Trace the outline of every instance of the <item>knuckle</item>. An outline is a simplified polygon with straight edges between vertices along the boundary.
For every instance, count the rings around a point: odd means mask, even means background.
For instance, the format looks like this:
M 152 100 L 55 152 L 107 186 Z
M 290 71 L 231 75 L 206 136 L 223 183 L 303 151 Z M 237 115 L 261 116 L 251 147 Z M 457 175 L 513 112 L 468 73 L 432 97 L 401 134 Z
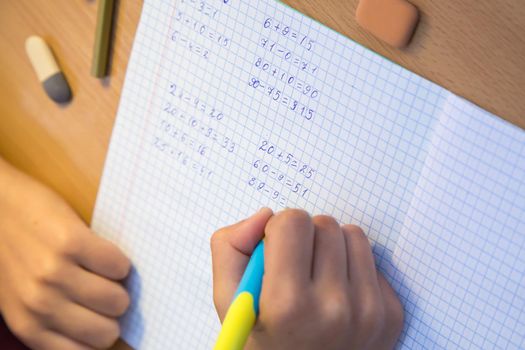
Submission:
M 396 301 L 388 308 L 388 313 L 387 317 L 389 326 L 391 325 L 393 332 L 397 335 L 401 333 L 404 323 L 404 311 L 402 305 L 396 297 Z
M 350 312 L 350 308 L 347 296 L 342 293 L 333 293 L 332 295 L 324 299 L 324 301 L 322 309 L 323 317 L 325 320 L 327 325 L 331 327 L 338 326 L 346 326 L 350 324 L 351 320 Z
M 366 236 L 362 228 L 356 225 L 351 224 L 347 224 L 342 226 L 344 232 L 350 235 L 355 236 L 362 238 L 366 238 Z
M 54 285 L 61 283 L 64 279 L 63 278 L 63 268 L 64 270 L 63 262 L 56 258 L 52 257 L 43 260 L 39 265 L 38 270 L 36 273 L 36 277 L 37 281 L 42 283 Z
M 310 222 L 311 218 L 309 214 L 305 210 L 299 209 L 286 209 L 277 217 L 281 217 L 283 220 L 300 223 L 309 222 Z
M 328 336 L 336 336 L 347 332 L 351 327 L 351 311 L 349 302 L 347 296 L 340 293 L 334 293 L 323 297 L 319 310 L 320 315 L 317 317 L 322 321 L 319 323 L 322 327 L 322 333 Z
M 117 320 L 112 320 L 107 323 L 96 337 L 98 340 L 98 346 L 102 348 L 108 348 L 112 346 L 120 336 L 120 329 Z
M 51 302 L 51 298 L 47 296 L 43 288 L 38 286 L 34 286 L 30 288 L 28 288 L 22 297 L 22 301 L 26 309 L 35 314 L 48 317 L 52 315 L 53 311 L 53 306 Z
M 130 298 L 127 292 L 122 288 L 118 288 L 116 292 L 113 292 L 113 294 L 109 299 L 112 306 L 113 304 L 114 311 L 116 315 L 116 316 L 120 316 L 124 314 L 128 308 L 130 304 Z
M 69 257 L 77 254 L 81 247 L 79 240 L 73 232 L 67 230 L 56 235 L 56 242 L 57 252 L 61 255 Z
M 226 233 L 226 229 L 225 228 L 221 228 L 213 233 L 210 239 L 210 245 L 212 249 L 217 246 L 220 242 L 222 242 Z
M 288 328 L 295 318 L 297 320 L 297 312 L 296 308 L 289 306 L 282 307 L 272 306 L 267 311 L 265 321 L 269 329 L 278 330 L 283 330 Z
M 305 211 L 301 209 L 286 209 L 273 216 L 269 221 L 267 225 L 271 229 L 276 226 L 284 227 L 300 227 L 311 226 L 311 218 L 309 214 Z
M 264 303 L 269 306 L 265 310 L 265 314 L 263 318 L 265 323 L 270 330 L 287 330 L 294 322 L 294 320 L 304 319 L 304 315 L 301 314 L 305 311 L 301 304 L 301 298 L 297 298 L 298 294 L 287 292 L 281 292 L 278 297 L 271 297 L 272 302 Z
M 375 336 L 375 334 L 383 329 L 385 316 L 384 309 L 381 304 L 372 298 L 365 298 L 361 304 L 359 309 L 358 322 L 360 331 L 361 330 L 362 334 L 366 334 L 371 337 Z
M 130 272 L 131 268 L 131 261 L 126 257 L 124 257 L 121 261 L 118 268 L 118 276 L 119 274 L 120 278 L 124 278 L 128 276 Z
M 126 256 L 118 254 L 113 256 L 108 262 L 108 272 L 116 279 L 124 279 L 129 274 L 131 267 L 131 262 Z
M 313 218 L 314 225 L 318 227 L 329 229 L 335 229 L 333 228 L 339 229 L 339 225 L 337 221 L 333 217 L 326 215 L 318 215 Z

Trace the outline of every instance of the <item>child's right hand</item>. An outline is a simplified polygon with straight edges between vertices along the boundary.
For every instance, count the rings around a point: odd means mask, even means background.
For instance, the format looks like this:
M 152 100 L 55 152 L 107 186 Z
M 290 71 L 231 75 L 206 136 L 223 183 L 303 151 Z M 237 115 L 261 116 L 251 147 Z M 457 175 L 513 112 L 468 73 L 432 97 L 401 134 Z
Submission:
M 326 216 L 310 217 L 306 212 L 299 210 L 286 210 L 272 216 L 270 209 L 265 209 L 246 220 L 218 231 L 213 235 L 212 246 L 214 277 L 214 300 L 220 319 L 224 317 L 251 253 L 260 239 L 265 235 L 265 272 L 260 301 L 260 315 L 246 347 L 251 350 L 286 350 L 393 349 L 403 326 L 403 311 L 397 296 L 381 274 L 375 268 L 374 260 L 368 240 L 359 227 L 350 225 L 340 226 L 333 218 Z

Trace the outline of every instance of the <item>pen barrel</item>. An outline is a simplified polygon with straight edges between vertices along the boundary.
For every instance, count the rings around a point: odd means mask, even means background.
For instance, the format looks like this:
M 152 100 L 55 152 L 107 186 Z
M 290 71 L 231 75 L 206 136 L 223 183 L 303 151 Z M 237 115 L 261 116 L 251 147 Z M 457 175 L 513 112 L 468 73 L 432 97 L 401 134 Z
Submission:
M 214 350 L 242 350 L 255 323 L 256 319 L 256 315 L 254 307 L 254 300 L 252 295 L 247 292 L 243 292 L 238 295 L 230 306 L 223 322 L 222 328 L 214 348 Z
M 256 321 L 259 310 L 259 300 L 264 272 L 264 244 L 261 240 L 254 250 L 233 299 L 233 301 L 228 310 L 223 322 L 221 331 L 217 340 L 214 350 L 242 350 Z

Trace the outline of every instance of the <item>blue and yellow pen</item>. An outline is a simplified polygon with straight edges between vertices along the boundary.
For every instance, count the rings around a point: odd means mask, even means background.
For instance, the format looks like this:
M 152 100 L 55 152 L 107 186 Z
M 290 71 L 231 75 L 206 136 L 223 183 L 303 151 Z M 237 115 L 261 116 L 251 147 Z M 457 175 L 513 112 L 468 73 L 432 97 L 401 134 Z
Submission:
M 254 250 L 229 308 L 224 319 L 214 350 L 242 350 L 255 323 L 259 310 L 259 301 L 264 271 L 264 244 L 261 240 Z

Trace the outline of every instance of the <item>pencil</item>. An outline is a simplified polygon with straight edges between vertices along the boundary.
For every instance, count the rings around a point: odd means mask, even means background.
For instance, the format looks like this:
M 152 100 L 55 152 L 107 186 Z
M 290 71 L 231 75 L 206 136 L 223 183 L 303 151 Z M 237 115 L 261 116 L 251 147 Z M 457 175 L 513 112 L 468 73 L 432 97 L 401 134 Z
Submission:
M 262 286 L 262 280 L 264 272 L 264 244 L 262 240 L 256 247 L 250 259 L 231 304 L 224 319 L 214 350 L 242 350 L 255 323 L 259 310 L 259 299 Z
M 97 15 L 97 20 L 95 36 L 95 41 L 93 53 L 91 72 L 92 75 L 99 78 L 106 76 L 108 63 L 110 38 L 111 33 L 114 4 L 114 0 L 99 0 Z

